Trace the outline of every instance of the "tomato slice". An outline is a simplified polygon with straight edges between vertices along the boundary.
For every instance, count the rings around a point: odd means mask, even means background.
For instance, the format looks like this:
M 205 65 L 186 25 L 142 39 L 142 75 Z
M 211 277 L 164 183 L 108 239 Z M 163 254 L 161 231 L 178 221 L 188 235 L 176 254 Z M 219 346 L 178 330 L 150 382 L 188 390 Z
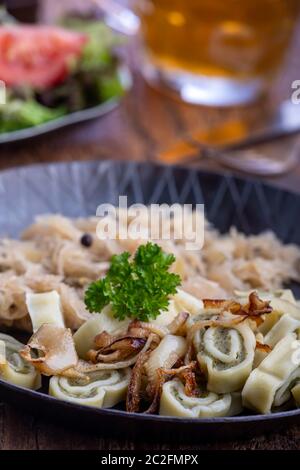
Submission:
M 56 27 L 45 26 L 13 25 L 13 26 L 0 26 L 0 80 L 4 81 L 7 87 L 27 85 L 39 89 L 43 89 L 51 87 L 60 83 L 66 78 L 70 70 L 70 62 L 74 59 L 80 57 L 82 50 L 88 39 L 86 35 Z

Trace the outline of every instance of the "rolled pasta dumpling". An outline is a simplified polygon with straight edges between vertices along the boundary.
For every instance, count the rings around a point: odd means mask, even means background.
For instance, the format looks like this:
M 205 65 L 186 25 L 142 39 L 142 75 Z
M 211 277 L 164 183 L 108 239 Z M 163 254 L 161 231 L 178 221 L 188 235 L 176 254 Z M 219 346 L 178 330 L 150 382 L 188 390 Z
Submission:
M 35 369 L 35 368 L 28 363 L 20 356 L 19 351 L 25 346 L 11 336 L 0 333 L 0 378 L 10 383 L 26 388 L 35 390 L 41 388 L 41 375 Z
M 265 336 L 264 339 L 264 343 L 273 348 L 278 342 L 289 334 L 294 332 L 300 329 L 300 318 L 297 319 L 288 314 L 284 314 Z
M 239 414 L 242 410 L 241 401 L 241 397 L 239 393 L 219 395 L 212 392 L 204 392 L 200 397 L 187 396 L 182 382 L 178 379 L 174 379 L 164 384 L 161 397 L 159 414 L 167 416 L 189 417 L 193 418 L 206 417 L 216 417 L 231 416 Z
M 242 323 L 235 326 L 227 327 L 213 326 L 206 329 L 202 328 L 195 333 L 194 340 L 194 346 L 197 353 L 197 359 L 201 368 L 205 373 L 207 377 L 207 386 L 208 390 L 216 393 L 228 393 L 237 391 L 242 389 L 252 369 L 256 342 L 254 334 L 250 327 L 247 323 Z
M 272 293 L 268 292 L 258 292 L 259 297 L 263 300 L 269 300 L 272 308 L 272 312 L 265 316 L 263 323 L 257 328 L 263 335 L 267 335 L 270 331 L 276 324 L 280 320 L 283 315 L 287 314 L 296 320 L 300 320 L 300 309 L 291 290 L 286 289 L 284 290 L 278 290 Z M 250 291 L 234 291 L 237 297 L 241 302 L 245 302 L 250 293 Z
M 271 299 L 270 304 L 273 309 L 272 313 L 266 318 L 264 323 L 261 325 L 260 330 L 264 335 L 268 334 L 277 324 L 283 317 L 287 315 L 295 321 L 300 321 L 300 309 L 298 305 L 292 300 L 288 294 L 280 296 L 275 296 Z
M 299 351 L 300 347 L 296 334 L 292 333 L 283 338 L 260 364 L 257 368 L 252 371 L 246 383 L 242 392 L 243 403 L 245 407 L 250 408 L 265 414 L 271 412 L 272 408 L 280 406 L 290 399 L 292 386 L 300 379 L 300 372 Z
M 276 297 L 272 299 L 271 300 L 270 304 L 273 309 L 274 312 L 278 312 L 280 316 L 281 316 L 286 313 L 293 317 L 294 318 L 299 320 L 300 318 L 300 307 L 296 304 L 289 301 L 281 298 Z
M 114 406 L 125 399 L 130 377 L 130 368 L 118 370 L 103 370 L 94 372 L 89 374 L 89 383 L 80 379 L 73 379 L 59 376 L 51 377 L 49 385 L 49 394 L 59 399 L 82 405 L 90 406 L 100 408 L 109 408 Z
M 276 299 L 280 299 L 286 301 L 287 301 L 297 306 L 297 302 L 293 293 L 292 290 L 288 289 L 278 289 L 272 292 L 257 290 L 257 293 L 260 299 L 265 300 L 270 300 L 272 303 L 272 300 Z M 242 291 L 238 290 L 234 290 L 234 295 L 239 299 L 243 301 L 246 301 L 252 291 L 253 290 Z

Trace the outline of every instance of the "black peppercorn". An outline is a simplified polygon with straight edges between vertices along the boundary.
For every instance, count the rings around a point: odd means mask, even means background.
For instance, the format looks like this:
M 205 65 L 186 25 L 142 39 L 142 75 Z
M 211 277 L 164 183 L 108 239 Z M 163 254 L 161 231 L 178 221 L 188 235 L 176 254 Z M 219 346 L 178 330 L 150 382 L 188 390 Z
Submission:
M 89 247 L 92 245 L 93 241 L 93 236 L 88 233 L 84 233 L 86 234 L 83 234 L 80 240 L 80 242 L 83 246 L 88 248 Z

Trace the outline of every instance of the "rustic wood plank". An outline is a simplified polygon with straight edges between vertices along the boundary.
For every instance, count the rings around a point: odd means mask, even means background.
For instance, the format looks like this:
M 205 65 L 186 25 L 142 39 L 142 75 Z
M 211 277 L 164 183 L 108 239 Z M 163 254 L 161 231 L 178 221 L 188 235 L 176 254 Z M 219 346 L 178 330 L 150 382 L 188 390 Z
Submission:
M 35 421 L 33 417 L 24 413 L 20 415 L 19 411 L 10 406 L 5 404 L 0 406 L 0 427 L 1 431 L 0 450 L 7 450 L 11 449 L 20 450 L 24 449 L 31 450 L 37 449 L 35 426 Z
M 73 428 L 67 429 L 41 419 L 37 419 L 36 426 L 36 440 L 38 449 L 43 450 L 49 449 L 58 450 L 99 450 L 99 440 L 95 434 L 84 432 L 79 429 L 74 430 Z
M 56 424 L 40 418 L 36 419 L 22 411 L 14 409 L 11 405 L 1 405 L 0 406 L 0 450 L 10 449 L 15 450 L 25 449 L 30 450 L 124 450 L 147 450 L 151 451 L 182 450 L 227 450 L 231 449 L 240 450 L 260 450 L 264 449 L 291 450 L 300 448 L 300 426 L 294 426 L 281 432 L 255 437 L 250 439 L 219 441 L 206 441 L 195 444 L 173 444 L 154 442 L 119 440 L 114 439 L 102 438 L 101 433 L 84 431 Z

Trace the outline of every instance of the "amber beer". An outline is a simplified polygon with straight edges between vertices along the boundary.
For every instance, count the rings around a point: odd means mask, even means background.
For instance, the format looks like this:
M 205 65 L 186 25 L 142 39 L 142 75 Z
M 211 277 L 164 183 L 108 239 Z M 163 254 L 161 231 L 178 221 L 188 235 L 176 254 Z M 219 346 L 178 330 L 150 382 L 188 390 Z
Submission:
M 199 74 L 211 77 L 227 77 L 237 79 L 248 79 L 252 77 L 272 76 L 280 64 L 290 41 L 295 24 L 300 5 L 300 0 L 141 0 L 142 36 L 147 53 L 151 61 L 159 67 L 185 71 L 195 74 Z

